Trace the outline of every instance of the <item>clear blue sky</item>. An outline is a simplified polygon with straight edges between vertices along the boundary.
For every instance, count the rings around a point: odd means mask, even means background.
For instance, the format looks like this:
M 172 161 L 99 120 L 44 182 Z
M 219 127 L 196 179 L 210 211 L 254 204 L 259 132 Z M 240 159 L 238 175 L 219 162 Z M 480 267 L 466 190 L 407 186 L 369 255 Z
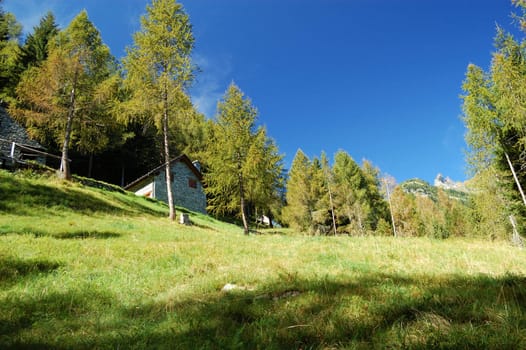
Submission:
M 196 39 L 195 60 L 202 70 L 191 91 L 193 101 L 203 113 L 213 118 L 216 105 L 231 81 L 235 81 L 259 110 L 259 123 L 267 126 L 269 135 L 275 139 L 288 167 L 299 147 L 310 157 L 318 155 L 323 149 L 331 158 L 338 149 L 346 149 L 359 163 L 364 157 L 400 181 L 416 177 L 432 182 L 438 172 L 459 181 L 466 179 L 464 128 L 461 119 L 461 87 L 467 65 L 472 62 L 487 69 L 490 62 L 496 23 L 510 30 L 513 26 L 510 14 L 514 10 L 509 0 L 187 0 L 182 2 L 192 22 Z M 13 12 L 28 32 L 47 10 L 52 10 L 62 28 L 81 10 L 85 9 L 116 57 L 121 58 L 125 53 L 124 48 L 132 44 L 132 34 L 139 29 L 139 19 L 149 0 L 4 0 L 3 9 Z

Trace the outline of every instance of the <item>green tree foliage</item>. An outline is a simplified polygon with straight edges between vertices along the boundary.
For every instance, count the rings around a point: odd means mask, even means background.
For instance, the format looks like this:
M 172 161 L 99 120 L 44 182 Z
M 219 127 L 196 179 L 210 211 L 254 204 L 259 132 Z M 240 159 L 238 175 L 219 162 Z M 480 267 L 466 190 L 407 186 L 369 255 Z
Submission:
M 23 68 L 26 69 L 32 66 L 39 65 L 48 58 L 48 44 L 59 31 L 54 16 L 50 11 L 44 17 L 42 17 L 38 25 L 33 28 L 33 32 L 26 37 L 24 45 L 22 46 L 19 60 Z
M 247 165 L 248 173 L 256 174 L 248 178 L 251 178 L 247 192 L 250 208 L 252 208 L 254 214 L 257 214 L 256 221 L 262 215 L 269 217 L 272 226 L 272 219 L 280 217 L 283 204 L 283 198 L 282 194 L 284 190 L 283 166 L 282 161 L 283 157 L 279 152 L 277 145 L 267 134 L 265 128 L 261 127 L 255 132 L 251 148 L 252 152 L 249 154 L 250 158 Z
M 212 213 L 223 215 L 238 212 L 243 222 L 245 235 L 249 233 L 247 209 L 249 202 L 265 211 L 270 209 L 272 202 L 278 197 L 281 180 L 282 168 L 282 156 L 278 154 L 276 145 L 267 137 L 265 129 L 261 127 L 256 128 L 256 122 L 257 112 L 250 101 L 233 82 L 228 88 L 222 100 L 218 105 L 217 123 L 213 125 L 212 131 L 208 146 L 207 159 L 208 168 L 205 174 L 206 191 L 209 197 L 209 209 Z
M 368 218 L 367 217 L 368 224 L 371 230 L 375 231 L 380 223 L 383 225 L 388 224 L 389 220 L 389 213 L 388 204 L 382 195 L 381 191 L 380 174 L 380 170 L 376 167 L 368 160 L 364 160 L 361 167 L 365 180 L 365 184 L 366 196 L 370 204 L 369 203 L 371 209 Z
M 140 120 L 144 123 L 155 126 L 162 136 L 163 151 L 164 157 L 169 208 L 170 208 L 169 218 L 174 221 L 175 215 L 175 210 L 171 185 L 170 154 L 170 125 L 178 113 L 181 114 L 189 105 L 185 90 L 193 78 L 193 66 L 191 60 L 191 53 L 194 46 L 194 39 L 189 19 L 182 6 L 174 0 L 153 0 L 151 4 L 147 6 L 147 14 L 141 18 L 141 30 L 134 35 L 134 45 L 128 51 L 127 56 L 124 60 L 124 67 L 126 71 L 125 85 L 130 92 L 131 98 L 124 106 L 129 120 Z
M 89 20 L 87 13 L 84 11 L 75 17 L 66 29 L 58 34 L 49 46 L 49 57 L 39 66 L 34 66 L 25 71 L 16 90 L 18 98 L 17 104 L 10 109 L 10 113 L 23 122 L 32 136 L 42 140 L 51 135 L 57 143 L 62 145 L 61 177 L 70 179 L 69 151 L 72 146 L 87 152 L 98 152 L 105 148 L 109 140 L 107 131 L 112 129 L 113 121 L 110 107 L 119 87 L 119 77 L 116 73 L 115 61 L 107 46 L 103 44 L 99 32 Z
M 18 62 L 20 51 L 20 38 L 22 30 L 22 26 L 17 21 L 13 13 L 5 12 L 0 8 L 0 103 L 4 103 L 8 104 L 14 101 L 15 93 L 15 88 L 19 79 L 20 69 Z
M 314 191 L 312 187 L 313 179 L 313 164 L 303 152 L 301 149 L 298 149 L 292 163 L 288 178 L 287 184 L 286 201 L 287 205 L 283 211 L 283 218 L 291 227 L 304 232 L 314 232 L 313 218 L 313 214 L 316 209 L 318 199 L 314 194 L 319 191 Z
M 312 221 L 311 226 L 315 233 L 320 234 L 327 234 L 332 226 L 331 219 L 331 211 L 328 188 L 328 179 L 329 175 L 325 166 L 327 162 L 324 154 L 322 158 L 314 157 L 311 163 L 311 170 L 310 168 L 311 180 L 309 190 L 309 197 L 313 199 L 314 209 L 312 213 Z
M 396 228 L 397 236 L 404 237 L 419 236 L 421 231 L 420 223 L 421 224 L 418 214 L 416 202 L 416 197 L 403 191 L 402 187 L 398 186 L 394 189 L 391 198 L 392 208 L 392 212 Z
M 507 208 L 508 202 L 507 197 L 503 192 L 504 187 L 499 183 L 499 179 L 504 179 L 502 172 L 492 166 L 477 173 L 472 181 L 473 193 L 471 197 L 472 214 L 473 216 L 472 231 L 474 236 L 486 237 L 492 239 L 504 239 L 509 237 L 511 231 L 510 222 L 508 217 L 509 211 Z
M 423 236 L 442 239 L 450 237 L 476 236 L 480 234 L 474 224 L 474 216 L 473 205 L 471 201 L 472 196 L 465 195 L 461 197 L 456 196 L 457 191 L 444 190 L 439 188 L 433 188 L 433 191 L 414 191 L 417 180 L 411 180 L 411 186 L 405 186 L 402 184 L 396 187 L 391 197 L 393 216 L 396 227 L 396 231 L 398 236 L 410 237 L 415 236 Z M 431 189 L 430 185 L 420 180 L 424 184 Z M 409 188 L 413 188 L 412 192 L 408 192 Z
M 522 202 L 517 185 L 512 176 L 511 167 L 516 170 L 519 182 L 523 184 L 526 182 L 526 120 L 525 116 L 526 104 L 526 41 L 523 39 L 519 41 L 512 35 L 506 32 L 502 28 L 498 28 L 495 43 L 497 50 L 493 55 L 490 70 L 487 72 L 471 63 L 468 67 L 465 80 L 463 84 L 463 119 L 467 128 L 466 140 L 471 149 L 469 160 L 475 173 L 484 172 L 489 169 L 494 169 L 489 173 L 500 174 L 499 178 L 495 177 L 493 181 L 499 184 L 507 202 L 508 212 L 526 218 L 526 206 Z M 523 10 L 523 15 L 518 18 L 524 29 L 524 9 L 526 5 L 522 0 L 513 2 Z M 482 182 L 489 186 L 488 190 L 492 191 L 490 181 Z M 506 158 L 510 159 L 511 165 Z
M 362 169 L 345 150 L 336 153 L 333 168 L 329 168 L 326 156 L 322 153 L 321 159 L 315 158 L 311 162 L 302 151 L 298 150 L 291 167 L 287 184 L 287 205 L 284 211 L 284 220 L 293 227 L 304 232 L 329 234 L 337 226 L 338 233 L 363 234 L 375 231 L 380 223 L 384 226 L 388 226 L 389 214 L 387 208 L 387 204 L 380 193 L 378 176 L 379 172 L 370 162 L 365 161 Z
M 180 107 L 173 112 L 173 116 L 169 121 L 170 154 L 185 154 L 192 159 L 200 161 L 203 166 L 206 166 L 206 144 L 210 126 L 205 116 L 197 111 L 191 103 L 190 99 L 187 95 L 183 95 Z
M 342 232 L 362 234 L 375 230 L 380 219 L 386 220 L 387 216 L 387 209 L 386 204 L 380 194 L 379 189 L 378 170 L 373 167 L 370 162 L 365 161 L 363 169 L 355 162 L 349 154 L 344 151 L 340 151 L 336 153 L 333 169 L 335 187 L 334 191 L 335 205 L 339 220 L 339 228 Z

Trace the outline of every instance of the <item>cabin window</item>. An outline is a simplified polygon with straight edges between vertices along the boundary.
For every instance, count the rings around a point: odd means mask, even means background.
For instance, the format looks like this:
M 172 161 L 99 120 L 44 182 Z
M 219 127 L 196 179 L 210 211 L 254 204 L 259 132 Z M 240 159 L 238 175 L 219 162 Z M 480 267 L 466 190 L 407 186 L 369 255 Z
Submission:
M 197 181 L 195 179 L 189 178 L 188 180 L 188 184 L 190 188 L 197 188 Z

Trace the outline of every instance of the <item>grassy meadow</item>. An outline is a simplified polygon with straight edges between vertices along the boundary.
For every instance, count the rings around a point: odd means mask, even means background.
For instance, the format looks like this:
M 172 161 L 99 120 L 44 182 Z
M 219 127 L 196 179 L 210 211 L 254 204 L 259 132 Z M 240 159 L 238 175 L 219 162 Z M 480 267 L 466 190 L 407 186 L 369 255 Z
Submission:
M 244 237 L 241 228 L 190 212 L 192 227 L 167 221 L 167 206 L 118 191 L 102 190 L 30 173 L 8 173 L 0 170 L 0 349 L 143 349 L 147 348 L 174 349 L 371 349 L 515 349 L 526 348 L 526 252 L 501 241 L 406 239 L 386 237 L 330 237 L 306 236 L 286 230 L 274 230 Z M 222 291 L 227 282 L 236 286 L 230 291 Z

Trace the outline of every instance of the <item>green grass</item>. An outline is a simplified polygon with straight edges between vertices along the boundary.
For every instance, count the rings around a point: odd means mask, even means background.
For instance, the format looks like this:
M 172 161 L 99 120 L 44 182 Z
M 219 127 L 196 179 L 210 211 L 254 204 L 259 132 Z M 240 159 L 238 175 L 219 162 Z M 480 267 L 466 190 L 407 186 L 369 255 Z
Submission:
M 128 194 L 93 188 L 34 175 L 0 172 L 0 348 L 69 349 L 165 348 L 170 349 L 305 349 L 309 348 L 384 349 L 418 349 L 431 348 L 454 349 L 526 349 L 526 252 L 501 241 L 400 239 L 380 237 L 319 237 L 305 236 L 285 230 L 273 230 L 260 235 L 243 236 L 241 228 L 195 213 L 189 213 L 194 225 L 190 227 L 168 222 L 166 206 Z M 227 293 L 221 290 L 227 282 L 240 287 Z

